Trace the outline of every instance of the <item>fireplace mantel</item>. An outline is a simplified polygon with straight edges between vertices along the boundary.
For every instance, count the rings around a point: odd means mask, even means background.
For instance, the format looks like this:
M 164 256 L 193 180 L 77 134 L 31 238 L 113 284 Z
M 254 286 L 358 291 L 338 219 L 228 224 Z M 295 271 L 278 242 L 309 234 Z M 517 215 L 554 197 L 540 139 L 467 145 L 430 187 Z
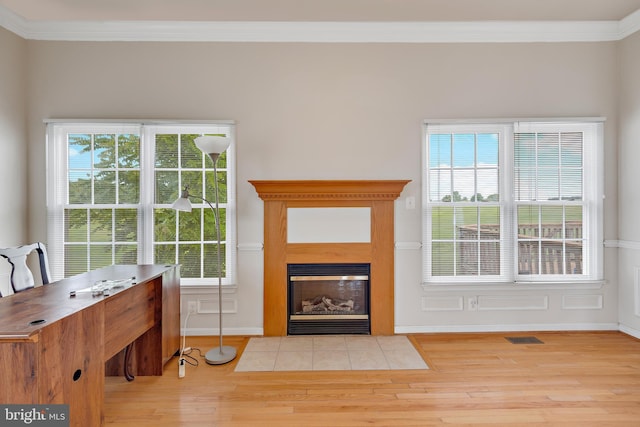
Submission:
M 254 180 L 249 181 L 255 188 L 262 200 L 322 200 L 326 201 L 345 200 L 396 200 L 409 180 L 313 180 L 275 181 L 271 180 L 265 181 Z
M 409 180 L 250 180 L 264 204 L 264 336 L 287 336 L 287 265 L 294 263 L 369 263 L 371 267 L 370 278 L 371 286 L 370 295 L 371 335 L 390 335 L 394 333 L 394 203 Z M 359 243 L 287 243 L 287 209 L 291 207 L 299 208 L 336 207 L 369 207 L 371 211 L 371 242 Z

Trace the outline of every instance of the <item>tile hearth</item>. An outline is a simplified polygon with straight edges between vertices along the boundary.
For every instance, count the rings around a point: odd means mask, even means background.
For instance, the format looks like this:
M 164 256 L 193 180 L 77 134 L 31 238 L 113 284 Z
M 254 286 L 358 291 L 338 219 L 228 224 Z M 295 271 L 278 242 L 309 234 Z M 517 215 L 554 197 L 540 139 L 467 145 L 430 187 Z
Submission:
M 347 370 L 388 370 L 411 369 L 430 369 L 412 344 L 405 336 L 324 335 L 312 336 L 258 337 L 251 338 L 235 368 L 235 372 L 274 371 L 306 371 Z

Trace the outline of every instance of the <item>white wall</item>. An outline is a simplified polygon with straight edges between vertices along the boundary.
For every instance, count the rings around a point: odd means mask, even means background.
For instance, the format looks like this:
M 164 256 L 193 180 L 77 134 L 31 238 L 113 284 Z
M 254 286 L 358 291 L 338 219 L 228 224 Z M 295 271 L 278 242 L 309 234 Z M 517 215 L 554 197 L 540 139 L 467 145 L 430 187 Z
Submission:
M 30 175 L 27 170 L 27 132 L 25 91 L 26 93 L 26 42 L 14 34 L 0 27 L 0 177 L 0 244 L 0 248 L 25 243 L 28 238 L 28 220 L 27 187 Z M 9 286 L 10 265 L 0 259 L 0 288 Z
M 435 292 L 421 288 L 420 209 L 407 210 L 403 198 L 412 196 L 420 207 L 421 125 L 424 118 L 605 116 L 606 239 L 617 239 L 617 104 L 618 52 L 616 43 L 433 44 L 168 43 L 64 42 L 28 41 L 29 168 L 35 179 L 29 182 L 32 237 L 46 238 L 44 154 L 44 118 L 234 119 L 237 123 L 239 280 L 236 293 L 225 294 L 225 329 L 228 334 L 261 333 L 262 324 L 262 204 L 248 179 L 412 179 L 396 205 L 396 331 L 528 329 L 604 329 L 617 327 L 617 249 L 607 249 L 605 269 L 607 284 L 600 289 L 562 290 L 544 289 L 504 290 L 493 287 L 466 288 Z M 193 316 L 189 326 L 193 333 L 210 333 L 217 323 L 213 314 Z M 216 305 L 215 294 L 199 295 L 184 291 L 183 300 L 198 299 L 205 312 Z M 477 297 L 479 311 L 467 310 L 469 297 Z
M 26 238 L 27 222 L 27 199 L 26 194 L 29 175 L 27 171 L 27 132 L 25 92 L 26 88 L 26 42 L 14 34 L 0 27 L 0 51 L 2 55 L 0 62 L 0 154 L 0 201 L 0 225 L 0 247 L 10 246 L 21 242 Z
M 618 181 L 620 194 L 618 219 L 619 237 L 619 314 L 621 329 L 640 338 L 640 227 L 638 223 L 638 213 L 640 209 L 640 190 L 637 184 L 640 177 L 639 161 L 640 157 L 640 146 L 638 137 L 640 130 L 640 33 L 635 34 L 620 43 L 620 62 L 621 66 L 620 83 L 620 124 Z

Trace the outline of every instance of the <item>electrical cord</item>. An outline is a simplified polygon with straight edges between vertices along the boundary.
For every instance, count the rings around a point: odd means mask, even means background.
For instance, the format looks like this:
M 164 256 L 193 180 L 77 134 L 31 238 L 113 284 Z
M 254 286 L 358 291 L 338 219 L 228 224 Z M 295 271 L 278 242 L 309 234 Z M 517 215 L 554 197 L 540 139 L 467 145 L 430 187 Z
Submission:
M 195 348 L 187 348 L 181 357 L 184 362 L 192 366 L 198 366 L 199 362 L 197 358 L 191 355 L 191 351 L 197 350 L 202 356 L 202 354 L 199 349 Z
M 200 358 L 204 358 L 205 356 L 199 348 L 186 347 L 186 331 L 189 318 L 191 313 L 189 311 L 185 318 L 183 331 L 182 336 L 182 344 L 180 350 L 179 357 L 179 361 L 185 361 L 183 362 L 192 366 L 199 366 L 199 360 L 190 353 L 197 351 Z
M 186 330 L 189 318 L 191 313 L 189 312 L 188 312 L 185 318 L 184 326 L 182 334 L 182 345 L 180 351 L 180 359 L 182 359 L 184 354 L 186 342 Z

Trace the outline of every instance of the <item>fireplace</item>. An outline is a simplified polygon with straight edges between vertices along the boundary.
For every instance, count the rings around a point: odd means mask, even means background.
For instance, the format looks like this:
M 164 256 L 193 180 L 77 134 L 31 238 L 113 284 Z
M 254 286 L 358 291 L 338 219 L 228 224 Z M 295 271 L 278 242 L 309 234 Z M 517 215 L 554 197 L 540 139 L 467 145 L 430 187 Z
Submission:
M 349 334 L 370 334 L 369 299 L 369 280 L 370 264 L 288 264 L 288 335 Z
M 336 264 L 341 263 L 368 264 L 370 268 L 368 315 L 370 335 L 392 335 L 394 331 L 394 203 L 409 180 L 321 180 L 259 181 L 251 180 L 264 205 L 264 336 L 286 336 L 288 332 L 288 290 L 287 269 L 290 264 Z M 368 238 L 354 241 L 305 241 L 289 240 L 289 214 L 291 209 L 354 208 L 361 213 L 363 207 L 369 211 L 370 232 Z

